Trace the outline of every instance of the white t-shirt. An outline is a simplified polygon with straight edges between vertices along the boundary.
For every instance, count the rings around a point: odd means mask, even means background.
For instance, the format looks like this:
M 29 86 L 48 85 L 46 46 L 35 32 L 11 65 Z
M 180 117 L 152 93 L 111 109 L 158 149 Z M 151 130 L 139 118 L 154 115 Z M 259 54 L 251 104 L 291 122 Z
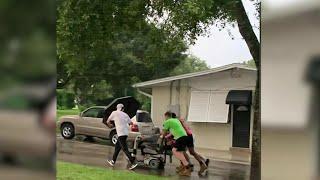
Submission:
M 124 135 L 128 136 L 129 132 L 129 124 L 131 121 L 130 117 L 124 112 L 119 110 L 117 110 L 112 112 L 108 119 L 108 121 L 114 121 L 118 137 L 119 136 L 124 136 Z

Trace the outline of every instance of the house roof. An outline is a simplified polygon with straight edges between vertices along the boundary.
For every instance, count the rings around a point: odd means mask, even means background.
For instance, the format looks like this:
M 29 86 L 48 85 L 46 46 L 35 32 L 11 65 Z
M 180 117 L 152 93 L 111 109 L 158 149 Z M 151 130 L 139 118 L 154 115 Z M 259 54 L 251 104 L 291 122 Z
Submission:
M 152 80 L 134 84 L 133 87 L 136 88 L 148 86 L 161 83 L 168 82 L 176 80 L 184 79 L 201 76 L 215 73 L 231 69 L 236 68 L 249 70 L 253 71 L 257 71 L 256 70 L 255 68 L 251 68 L 243 64 L 237 63 L 235 63 L 231 64 L 214 68 L 208 70 L 191 73 L 184 74 L 175 76 L 168 77 Z

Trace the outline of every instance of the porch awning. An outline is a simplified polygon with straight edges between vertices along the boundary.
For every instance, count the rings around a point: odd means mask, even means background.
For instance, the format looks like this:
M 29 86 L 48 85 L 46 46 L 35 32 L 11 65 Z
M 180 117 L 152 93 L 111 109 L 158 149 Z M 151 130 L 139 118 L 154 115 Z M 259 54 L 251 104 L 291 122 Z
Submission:
M 226 98 L 226 104 L 243 105 L 251 105 L 252 101 L 252 91 L 250 90 L 230 90 Z

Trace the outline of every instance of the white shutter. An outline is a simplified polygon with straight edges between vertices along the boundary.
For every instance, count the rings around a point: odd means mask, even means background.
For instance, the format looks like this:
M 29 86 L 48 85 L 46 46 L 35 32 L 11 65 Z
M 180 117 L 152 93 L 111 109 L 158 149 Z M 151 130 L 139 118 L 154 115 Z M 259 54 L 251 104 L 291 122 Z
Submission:
M 229 105 L 228 105 L 225 103 L 228 92 L 224 91 L 214 91 L 216 92 L 211 92 L 210 97 L 209 105 L 208 116 L 207 122 L 225 123 L 229 122 L 228 121 Z
M 193 91 L 192 90 L 191 95 L 189 110 L 188 117 L 188 121 L 195 122 L 207 122 L 208 109 L 209 103 L 210 92 L 208 91 Z

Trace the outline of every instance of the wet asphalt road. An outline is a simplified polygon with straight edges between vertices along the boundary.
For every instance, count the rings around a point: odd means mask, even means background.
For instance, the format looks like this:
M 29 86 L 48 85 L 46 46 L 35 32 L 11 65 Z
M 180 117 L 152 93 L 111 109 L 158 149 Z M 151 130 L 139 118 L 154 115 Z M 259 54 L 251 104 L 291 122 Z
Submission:
M 72 140 L 64 140 L 61 136 L 57 136 L 57 159 L 63 161 L 81 164 L 86 165 L 103 167 L 112 169 L 112 167 L 109 167 L 106 163 L 106 159 L 109 158 L 111 159 L 114 149 L 107 140 L 94 139 L 94 142 L 84 141 L 83 137 L 79 136 Z M 194 170 L 191 177 L 181 177 L 177 175 L 175 171 L 175 167 L 179 164 L 177 160 L 173 157 L 173 161 L 171 164 L 168 160 L 165 166 L 164 170 L 156 170 L 145 167 L 137 167 L 134 171 L 138 173 L 156 175 L 168 177 L 170 179 L 199 179 L 230 180 L 243 180 L 249 179 L 249 166 L 247 165 L 237 164 L 228 162 L 216 161 L 211 160 L 208 170 L 203 177 L 198 175 L 199 166 L 193 158 L 192 161 L 195 165 Z M 127 161 L 125 158 L 123 153 L 121 152 L 116 163 L 115 167 L 113 169 L 120 170 L 126 170 L 127 165 Z

